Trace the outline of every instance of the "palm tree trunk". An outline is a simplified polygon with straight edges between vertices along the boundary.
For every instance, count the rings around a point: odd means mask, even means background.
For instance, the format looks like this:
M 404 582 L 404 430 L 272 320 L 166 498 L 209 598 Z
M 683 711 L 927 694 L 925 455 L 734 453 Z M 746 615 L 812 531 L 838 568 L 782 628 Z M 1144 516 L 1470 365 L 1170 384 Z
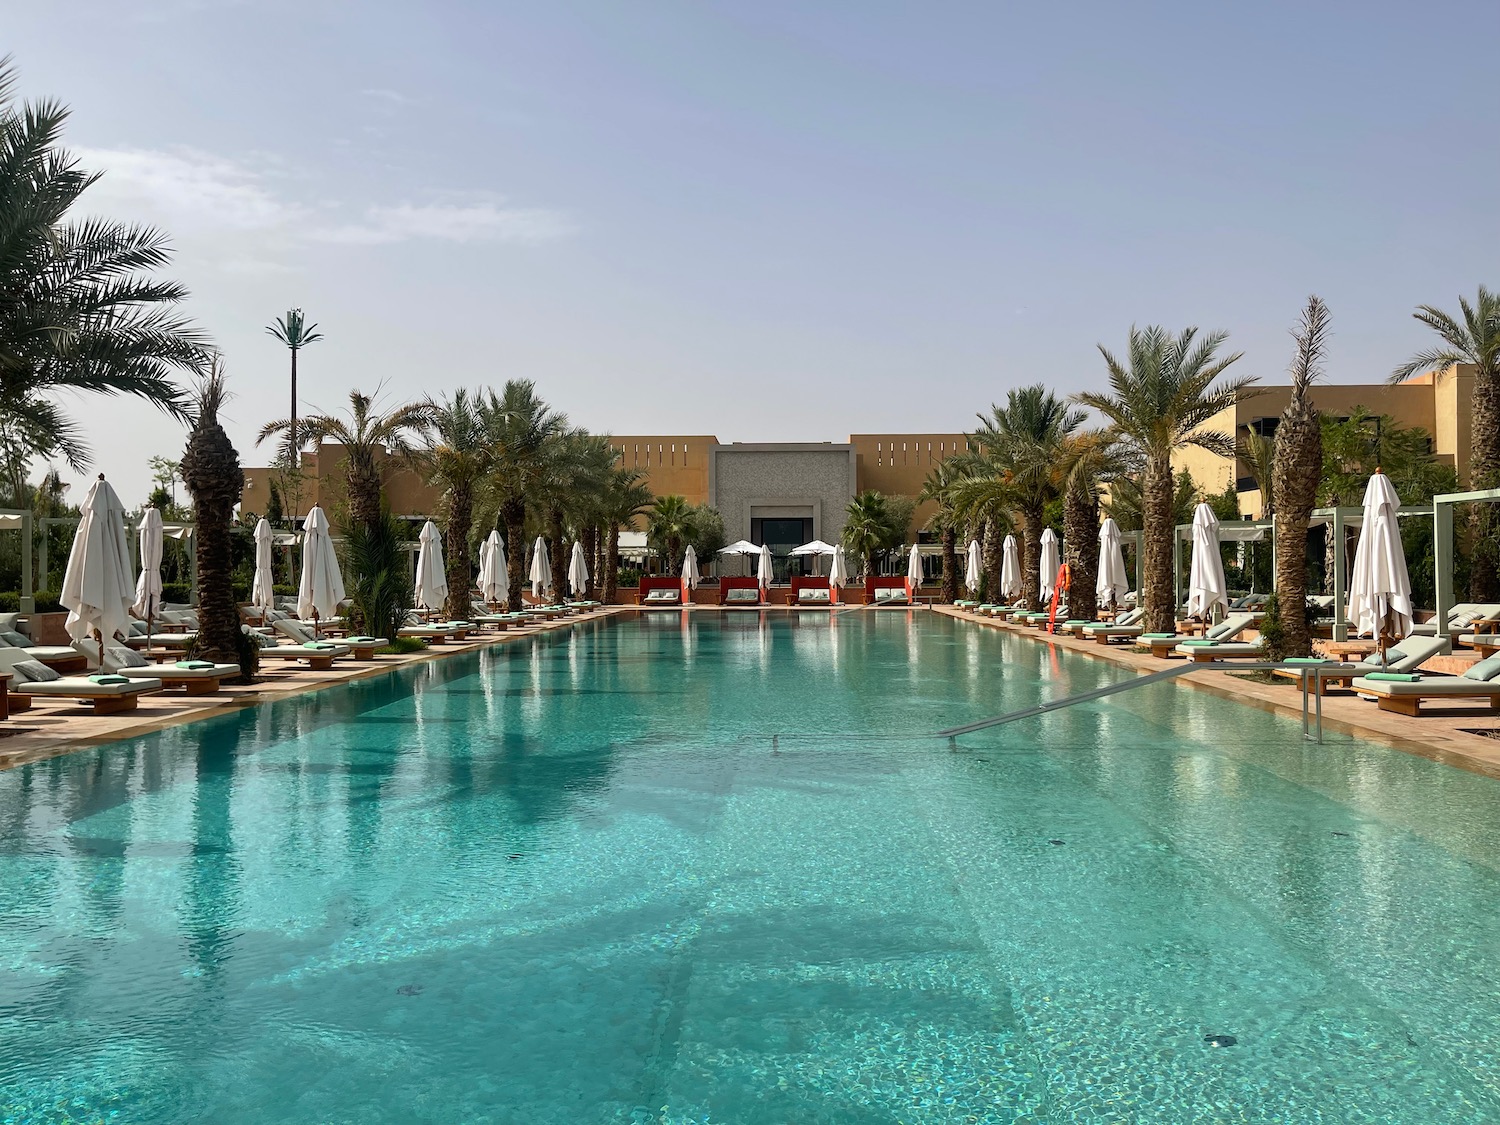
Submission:
M 522 592 L 525 584 L 525 563 L 527 546 L 525 542 L 525 505 L 523 500 L 508 500 L 501 505 L 501 517 L 505 525 L 506 542 L 508 546 L 508 607 L 513 611 L 518 610 L 523 604 Z
M 1323 460 L 1320 415 L 1296 394 L 1285 412 L 1275 435 L 1273 492 L 1276 498 L 1276 563 L 1274 584 L 1284 638 L 1282 649 L 1286 656 L 1304 657 L 1311 654 L 1311 634 L 1306 612 L 1307 578 L 1307 531 L 1317 492 Z M 1326 554 L 1330 583 L 1334 570 L 1331 548 Z M 1332 524 L 1325 539 L 1330 548 L 1335 543 Z
M 1088 620 L 1096 619 L 1098 609 L 1096 588 L 1099 564 L 1098 528 L 1099 505 L 1097 491 L 1090 485 L 1086 487 L 1070 487 L 1065 496 L 1064 519 L 1064 548 L 1071 575 L 1071 585 L 1068 602 L 1071 617 Z
M 1469 488 L 1476 490 L 1500 487 L 1500 378 L 1481 367 L 1476 370 L 1471 409 L 1471 467 Z M 1470 508 L 1472 544 L 1469 596 L 1470 601 L 1485 603 L 1500 601 L 1500 512 L 1495 504 L 1472 504 Z
M 351 459 L 349 470 L 350 517 L 368 529 L 373 529 L 379 520 L 381 495 L 381 480 L 378 472 L 373 465 L 361 465 Z
M 580 541 L 583 545 L 584 555 L 589 577 L 584 594 L 585 599 L 593 600 L 595 591 L 597 571 L 597 563 L 595 552 L 597 530 L 592 524 L 580 529 Z
M 464 620 L 470 613 L 472 577 L 469 552 L 469 540 L 472 523 L 472 491 L 467 483 L 454 483 L 449 492 L 449 519 L 445 535 L 447 594 L 445 611 L 450 620 Z
M 1044 523 L 1044 509 L 1039 505 L 1027 505 L 1018 511 L 1022 530 L 1021 553 L 1021 563 L 1023 583 L 1023 598 L 1032 609 L 1041 609 L 1040 556 L 1040 538 Z
M 944 528 L 941 538 L 942 548 L 942 573 L 940 599 L 944 604 L 951 604 L 957 600 L 958 592 L 958 572 L 956 547 L 957 530 L 950 526 Z
M 1143 481 L 1142 498 L 1144 589 L 1141 593 L 1144 610 L 1144 632 L 1171 632 L 1175 629 L 1176 610 L 1173 586 L 1173 538 L 1176 530 L 1173 521 L 1174 481 L 1169 456 L 1153 456 L 1148 462 Z
M 567 592 L 568 553 L 565 548 L 564 539 L 563 511 L 555 507 L 550 510 L 548 517 L 549 555 L 554 597 L 565 597 Z
M 989 518 L 985 525 L 982 541 L 982 557 L 984 573 L 984 596 L 987 601 L 998 603 L 1002 600 L 1000 591 L 1003 557 L 1003 538 L 997 521 Z
M 608 526 L 604 561 L 605 579 L 603 602 L 607 605 L 614 604 L 618 596 L 618 579 L 619 563 L 618 554 L 619 526 L 611 521 Z

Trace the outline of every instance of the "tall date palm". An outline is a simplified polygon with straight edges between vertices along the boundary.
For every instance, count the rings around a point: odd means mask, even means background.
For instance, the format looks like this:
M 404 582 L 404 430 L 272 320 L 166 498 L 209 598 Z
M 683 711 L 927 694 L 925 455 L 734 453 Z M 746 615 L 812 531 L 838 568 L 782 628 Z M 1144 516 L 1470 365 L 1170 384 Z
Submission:
M 1179 450 L 1194 445 L 1228 458 L 1235 453 L 1232 436 L 1201 428 L 1208 420 L 1238 400 L 1255 381 L 1251 376 L 1218 381 L 1242 354 L 1219 355 L 1228 334 L 1214 331 L 1200 338 L 1195 327 L 1174 335 L 1157 325 L 1142 329 L 1132 328 L 1123 362 L 1100 344 L 1109 375 L 1110 392 L 1091 392 L 1075 395 L 1075 401 L 1100 412 L 1120 439 L 1143 459 L 1142 509 L 1145 589 L 1141 593 L 1146 631 L 1170 631 L 1175 623 L 1172 569 L 1174 481 L 1171 456 Z
M 69 213 L 101 173 L 84 171 L 60 143 L 69 110 L 54 100 L 17 104 L 14 95 L 16 73 L 8 55 L 0 59 L 0 413 L 39 456 L 61 455 L 76 470 L 88 465 L 88 449 L 60 404 L 61 391 L 132 395 L 188 421 L 192 407 L 174 376 L 198 369 L 208 358 L 207 338 L 176 311 L 187 292 L 182 285 L 150 276 L 172 257 L 166 236 L 156 229 L 95 218 L 68 221 Z
M 226 396 L 223 366 L 216 360 L 202 379 L 198 398 L 197 415 L 180 464 L 181 476 L 194 504 L 196 562 L 198 578 L 198 656 L 212 661 L 240 664 L 243 643 L 239 612 L 232 579 L 234 562 L 231 530 L 244 483 L 239 456 L 218 418 Z M 241 668 L 248 676 L 253 668 Z
M 1413 317 L 1437 333 L 1442 343 L 1416 353 L 1394 371 L 1390 379 L 1395 383 L 1422 371 L 1441 370 L 1456 364 L 1470 364 L 1475 368 L 1471 405 L 1471 462 L 1468 488 L 1477 490 L 1500 487 L 1500 294 L 1480 285 L 1475 302 L 1459 297 L 1461 316 L 1456 317 L 1432 306 L 1420 306 Z M 1493 504 L 1476 504 L 1471 506 L 1472 549 L 1469 600 L 1481 602 L 1500 601 L 1500 515 Z

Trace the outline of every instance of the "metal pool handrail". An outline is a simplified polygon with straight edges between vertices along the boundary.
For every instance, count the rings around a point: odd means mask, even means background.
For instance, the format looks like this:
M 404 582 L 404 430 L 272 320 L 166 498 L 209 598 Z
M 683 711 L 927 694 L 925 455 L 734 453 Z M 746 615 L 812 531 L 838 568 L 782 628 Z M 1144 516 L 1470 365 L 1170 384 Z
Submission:
M 954 739 L 959 736 L 1026 718 L 1033 717 L 1197 671 L 1213 670 L 1232 671 L 1263 671 L 1289 669 L 1299 672 L 1302 691 L 1302 719 L 1304 740 L 1312 740 L 1314 736 L 1309 733 L 1309 679 L 1313 680 L 1316 715 L 1315 739 L 1318 744 L 1323 743 L 1321 682 L 1326 673 L 1346 677 L 1357 666 L 1350 664 L 1333 664 L 1313 665 L 1282 662 L 1236 662 L 1232 664 L 1189 662 L 1124 681 L 1017 711 L 962 725 L 935 733 L 934 737 Z

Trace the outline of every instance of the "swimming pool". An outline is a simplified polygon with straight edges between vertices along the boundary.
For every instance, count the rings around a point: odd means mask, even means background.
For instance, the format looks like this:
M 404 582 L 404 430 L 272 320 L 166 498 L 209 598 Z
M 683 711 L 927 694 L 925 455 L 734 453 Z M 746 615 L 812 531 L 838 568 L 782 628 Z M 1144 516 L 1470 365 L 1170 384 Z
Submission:
M 1096 686 L 1128 672 L 928 613 L 670 614 L 589 624 L 0 774 L 0 1120 L 32 1122 L 453 1123 L 1337 1122 L 1499 1122 L 1500 783 L 1423 759 L 1345 739 L 1306 745 L 1296 723 L 1167 683 L 966 737 L 953 749 L 927 732 Z

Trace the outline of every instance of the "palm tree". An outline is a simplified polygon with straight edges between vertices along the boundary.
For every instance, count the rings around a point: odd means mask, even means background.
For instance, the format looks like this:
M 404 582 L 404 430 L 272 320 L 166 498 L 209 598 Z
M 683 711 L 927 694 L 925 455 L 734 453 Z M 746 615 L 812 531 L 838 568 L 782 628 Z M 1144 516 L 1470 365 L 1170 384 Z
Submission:
M 472 581 L 470 541 L 476 492 L 490 468 L 492 451 L 479 407 L 478 396 L 461 387 L 450 395 L 428 401 L 428 417 L 422 445 L 415 450 L 412 459 L 431 485 L 441 489 L 445 511 L 445 552 L 448 592 L 445 610 L 450 619 L 462 619 L 470 612 L 469 603 Z
M 603 602 L 613 604 L 617 597 L 619 565 L 619 533 L 621 528 L 634 528 L 636 519 L 650 510 L 654 496 L 645 481 L 644 471 L 614 465 L 603 489 L 600 514 L 606 531 L 606 543 L 604 553 L 604 567 Z
M 1127 468 L 1127 456 L 1107 430 L 1091 430 L 1070 435 L 1063 444 L 1059 464 L 1063 475 L 1064 559 L 1069 565 L 1071 584 L 1068 601 L 1071 616 L 1092 621 L 1097 615 L 1097 583 L 1099 560 L 1100 484 L 1118 477 Z
M 187 294 L 181 285 L 148 276 L 171 260 L 166 236 L 155 229 L 94 218 L 68 223 L 67 214 L 100 174 L 83 171 L 59 141 L 70 111 L 54 100 L 16 105 L 13 96 L 16 75 L 9 56 L 0 58 L 0 304 L 0 414 L 10 432 L 23 433 L 34 456 L 60 455 L 76 470 L 88 465 L 88 449 L 60 405 L 61 392 L 76 391 L 137 396 L 187 421 L 190 407 L 173 375 L 199 369 L 207 357 L 207 338 L 174 311 Z
M 1420 306 L 1413 316 L 1438 334 L 1442 344 L 1416 353 L 1392 373 L 1391 380 L 1397 383 L 1419 372 L 1445 369 L 1456 364 L 1472 364 L 1475 370 L 1471 406 L 1471 462 L 1469 488 L 1476 490 L 1500 487 L 1500 294 L 1480 285 L 1475 304 L 1460 296 L 1461 320 L 1432 306 Z M 1472 549 L 1469 600 L 1489 603 L 1500 599 L 1500 522 L 1493 504 L 1471 505 Z
M 1276 511 L 1274 484 L 1275 439 L 1246 429 L 1237 442 L 1237 459 L 1244 467 L 1247 474 L 1255 483 L 1261 498 L 1260 519 L 1273 519 Z
M 893 501 L 876 490 L 867 490 L 856 495 L 846 509 L 846 521 L 842 536 L 842 543 L 849 556 L 858 563 L 862 577 L 868 577 L 872 574 L 875 555 L 900 547 L 904 542 L 909 522 L 909 508 L 903 517 L 903 505 L 893 505 Z
M 1308 527 L 1317 496 L 1323 459 L 1321 419 L 1308 394 L 1312 384 L 1321 377 L 1330 321 L 1328 307 L 1315 294 L 1309 298 L 1293 335 L 1297 345 L 1290 371 L 1292 393 L 1275 432 L 1271 495 L 1275 498 L 1274 515 L 1276 554 L 1274 586 L 1284 639 L 1280 647 L 1285 655 L 1301 657 L 1311 654 L 1311 635 L 1306 613 Z
M 538 482 L 534 496 L 535 505 L 545 516 L 547 537 L 550 544 L 550 562 L 554 590 L 566 590 L 570 546 L 569 533 L 584 544 L 586 555 L 589 547 L 585 530 L 595 518 L 596 501 L 604 480 L 619 456 L 607 437 L 578 429 L 561 433 L 548 445 L 545 470 Z
M 537 395 L 532 380 L 508 380 L 498 397 L 492 390 L 480 409 L 491 451 L 491 469 L 485 486 L 508 545 L 508 595 L 511 606 L 520 606 L 525 574 L 526 519 L 529 502 L 545 478 L 555 440 L 568 429 L 566 416 L 551 409 Z
M 424 431 L 432 417 L 432 405 L 427 402 L 404 404 L 382 413 L 376 407 L 381 387 L 372 395 L 356 390 L 349 392 L 350 408 L 348 415 L 314 414 L 302 419 L 301 440 L 316 446 L 328 441 L 342 446 L 348 482 L 350 519 L 371 529 L 380 518 L 382 486 L 380 456 L 386 454 L 409 460 L 414 452 L 409 440 Z M 289 435 L 296 424 L 294 420 L 276 420 L 263 426 L 257 438 L 257 445 L 276 435 Z
M 217 417 L 226 397 L 222 364 L 216 359 L 201 380 L 197 416 L 180 464 L 181 477 L 194 503 L 199 628 L 196 647 L 199 657 L 217 662 L 241 664 L 244 641 L 232 579 L 234 559 L 231 528 L 244 485 L 239 456 Z M 246 676 L 254 671 L 241 665 Z
M 1074 400 L 1101 413 L 1118 437 L 1143 459 L 1144 586 L 1145 631 L 1169 631 L 1175 624 L 1173 581 L 1174 494 L 1173 453 L 1193 445 L 1228 458 L 1235 453 L 1231 436 L 1200 429 L 1208 420 L 1237 401 L 1255 380 L 1249 376 L 1214 384 L 1240 356 L 1240 352 L 1221 358 L 1218 353 L 1228 334 L 1214 331 L 1199 340 L 1197 328 L 1189 328 L 1174 337 L 1159 326 L 1131 329 L 1125 363 L 1100 346 L 1109 373 L 1110 393 L 1089 392 L 1077 395 Z
M 297 416 L 297 365 L 299 350 L 324 338 L 317 331 L 317 323 L 307 324 L 302 309 L 293 308 L 265 330 L 290 350 L 290 408 L 287 449 L 294 465 L 299 450 Z
M 954 485 L 963 473 L 963 463 L 956 458 L 948 458 L 938 463 L 927 475 L 917 499 L 921 502 L 935 502 L 937 508 L 927 522 L 927 529 L 938 533 L 942 549 L 942 573 L 940 591 L 940 602 L 950 604 L 957 600 L 959 587 L 957 541 L 961 524 L 955 508 Z
M 1062 453 L 1068 438 L 1087 420 L 1085 412 L 1070 407 L 1042 383 L 1010 390 L 1005 406 L 993 405 L 989 417 L 980 416 L 981 427 L 970 437 L 971 444 L 979 444 L 994 473 L 1005 481 L 1013 510 L 1022 529 L 1022 564 L 1024 597 L 1033 607 L 1040 602 L 1040 538 L 1045 526 L 1045 507 L 1058 496 L 1063 480 Z
M 656 496 L 651 510 L 647 515 L 647 540 L 663 557 L 664 572 L 668 575 L 678 575 L 684 545 L 695 535 L 694 509 L 682 495 Z

